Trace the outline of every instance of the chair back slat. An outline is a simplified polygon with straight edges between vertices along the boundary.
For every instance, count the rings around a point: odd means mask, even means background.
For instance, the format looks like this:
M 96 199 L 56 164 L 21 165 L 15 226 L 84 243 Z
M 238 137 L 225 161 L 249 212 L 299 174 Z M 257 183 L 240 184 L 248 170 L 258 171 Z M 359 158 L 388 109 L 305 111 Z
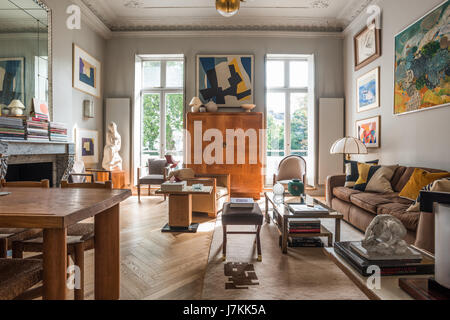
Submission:
M 46 179 L 39 181 L 21 181 L 7 182 L 5 179 L 1 179 L 0 183 L 2 187 L 16 187 L 35 188 L 50 188 L 50 180 Z
M 107 189 L 112 190 L 112 181 L 106 181 L 103 183 L 69 183 L 66 181 L 61 181 L 61 188 L 72 188 L 99 189 Z

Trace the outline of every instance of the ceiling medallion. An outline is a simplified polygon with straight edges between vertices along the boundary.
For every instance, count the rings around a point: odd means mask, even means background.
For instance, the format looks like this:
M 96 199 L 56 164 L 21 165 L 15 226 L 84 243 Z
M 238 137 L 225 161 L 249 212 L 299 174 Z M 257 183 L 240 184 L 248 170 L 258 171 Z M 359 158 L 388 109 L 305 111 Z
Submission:
M 312 2 L 311 5 L 312 8 L 317 8 L 324 9 L 329 7 L 329 5 L 330 5 L 328 0 L 316 0 Z
M 216 9 L 222 16 L 226 17 L 230 17 L 234 15 L 239 11 L 240 7 L 240 1 L 245 2 L 242 0 L 216 0 Z
M 128 8 L 141 8 L 143 7 L 143 3 L 140 1 L 135 0 L 131 0 L 126 2 L 125 2 L 124 6 Z

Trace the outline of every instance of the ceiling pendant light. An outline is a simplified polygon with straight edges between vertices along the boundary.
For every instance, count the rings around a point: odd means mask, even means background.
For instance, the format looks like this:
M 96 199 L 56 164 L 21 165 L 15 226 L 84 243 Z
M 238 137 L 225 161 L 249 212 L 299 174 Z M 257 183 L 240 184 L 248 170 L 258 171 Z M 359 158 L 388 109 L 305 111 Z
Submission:
M 241 0 L 216 0 L 216 9 L 222 16 L 226 17 L 230 17 L 234 15 L 238 12 L 240 8 L 240 4 Z

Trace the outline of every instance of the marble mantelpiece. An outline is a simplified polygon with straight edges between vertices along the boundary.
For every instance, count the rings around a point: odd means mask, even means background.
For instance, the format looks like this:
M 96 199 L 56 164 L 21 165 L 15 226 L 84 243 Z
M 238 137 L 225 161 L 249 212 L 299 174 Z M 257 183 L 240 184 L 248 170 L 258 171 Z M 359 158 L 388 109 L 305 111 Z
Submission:
M 8 164 L 40 163 L 45 162 L 53 162 L 53 185 L 58 186 L 61 180 L 67 179 L 70 172 L 72 170 L 75 157 L 75 146 L 73 143 L 53 142 L 38 142 L 22 141 L 0 140 L 0 178 L 4 178 L 7 172 Z

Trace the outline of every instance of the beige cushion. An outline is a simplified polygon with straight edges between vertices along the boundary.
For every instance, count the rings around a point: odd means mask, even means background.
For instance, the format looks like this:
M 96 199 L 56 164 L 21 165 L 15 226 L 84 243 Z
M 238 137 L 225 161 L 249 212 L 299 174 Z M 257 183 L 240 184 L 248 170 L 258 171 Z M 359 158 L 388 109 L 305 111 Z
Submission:
M 446 178 L 447 179 L 442 179 L 434 181 L 431 186 L 430 191 L 443 192 L 450 192 L 450 180 Z M 415 203 L 410 206 L 407 210 L 409 212 L 415 212 L 420 211 L 420 203 L 421 202 L 417 201 Z
M 182 169 L 171 171 L 168 177 L 170 179 L 172 176 L 179 180 L 183 180 L 194 179 L 195 177 L 195 173 L 193 169 L 189 168 L 184 168 Z
M 367 184 L 365 191 L 371 192 L 384 193 L 393 192 L 393 190 L 390 182 L 394 174 L 395 170 L 398 166 L 383 166 L 377 170 L 370 179 Z
M 294 157 L 290 157 L 283 160 L 280 165 L 279 170 L 277 177 L 277 181 L 282 180 L 287 180 L 298 179 L 302 180 L 305 173 L 305 168 L 303 162 L 300 158 Z
M 216 186 L 216 199 L 219 199 L 224 196 L 228 194 L 228 189 L 225 187 Z

